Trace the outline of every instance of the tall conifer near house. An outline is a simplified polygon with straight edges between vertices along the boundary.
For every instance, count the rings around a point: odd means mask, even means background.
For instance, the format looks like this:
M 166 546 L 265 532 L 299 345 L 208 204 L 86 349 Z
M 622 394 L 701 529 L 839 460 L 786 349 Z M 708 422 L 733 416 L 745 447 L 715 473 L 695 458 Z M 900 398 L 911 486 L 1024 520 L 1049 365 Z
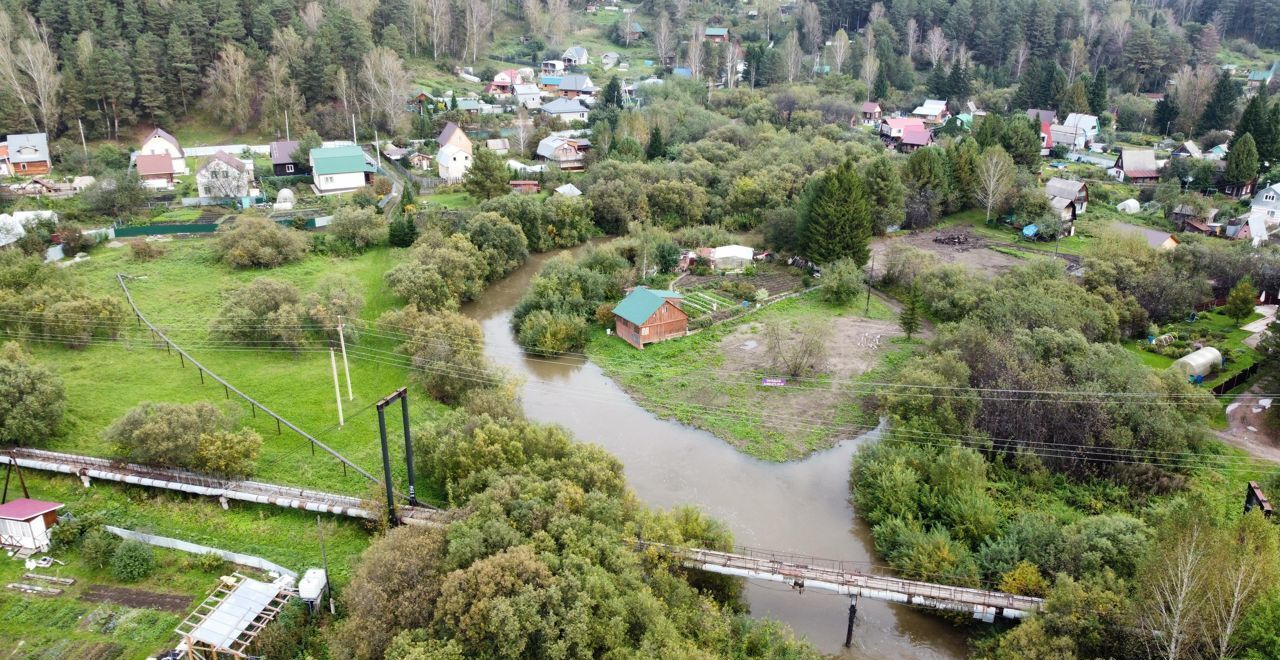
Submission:
M 868 242 L 871 232 L 870 208 L 865 184 L 855 171 L 851 160 L 847 160 L 835 168 L 824 173 L 812 181 L 802 213 L 801 223 L 806 255 L 812 261 L 823 264 L 830 263 L 842 258 L 850 258 L 861 267 L 869 258 Z
M 1207 131 L 1221 129 L 1231 125 L 1234 113 L 1235 103 L 1240 93 L 1239 84 L 1233 80 L 1227 72 L 1223 72 L 1218 79 L 1211 96 L 1197 124 L 1197 130 L 1202 133 Z
M 1257 177 L 1259 169 L 1259 162 L 1258 153 L 1254 139 L 1251 135 L 1245 134 L 1236 143 L 1235 147 L 1228 153 L 1225 178 L 1228 182 L 1239 185 L 1251 181 Z

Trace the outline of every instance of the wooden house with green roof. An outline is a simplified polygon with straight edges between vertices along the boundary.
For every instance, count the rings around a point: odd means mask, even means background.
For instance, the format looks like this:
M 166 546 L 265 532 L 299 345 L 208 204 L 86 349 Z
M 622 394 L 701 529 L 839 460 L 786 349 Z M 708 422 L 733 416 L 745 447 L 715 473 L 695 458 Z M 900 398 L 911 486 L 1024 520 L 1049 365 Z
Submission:
M 314 148 L 310 151 L 309 162 L 312 172 L 313 184 L 318 194 L 331 194 L 356 190 L 370 183 L 375 167 L 369 162 L 363 149 L 355 145 Z
M 688 315 L 681 307 L 682 295 L 672 290 L 656 290 L 638 286 L 624 298 L 613 310 L 615 317 L 615 330 L 618 336 L 640 350 L 644 345 L 686 335 L 688 330 Z

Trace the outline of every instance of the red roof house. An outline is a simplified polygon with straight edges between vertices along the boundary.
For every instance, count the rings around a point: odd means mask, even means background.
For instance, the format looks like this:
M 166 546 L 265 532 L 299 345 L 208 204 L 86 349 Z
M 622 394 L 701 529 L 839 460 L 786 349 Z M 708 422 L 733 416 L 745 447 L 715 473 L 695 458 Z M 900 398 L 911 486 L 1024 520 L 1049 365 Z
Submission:
M 64 506 L 60 503 L 21 498 L 0 505 L 0 546 L 13 549 L 28 554 L 47 551 L 50 543 L 49 530 L 57 523 L 58 519 L 56 511 Z
M 148 187 L 159 188 L 166 188 L 172 186 L 174 181 L 173 159 L 167 154 L 139 154 L 134 162 L 138 176 Z
M 898 145 L 900 151 L 907 153 L 913 152 L 918 149 L 932 144 L 932 134 L 928 129 L 923 126 L 908 126 L 904 131 L 901 139 Z

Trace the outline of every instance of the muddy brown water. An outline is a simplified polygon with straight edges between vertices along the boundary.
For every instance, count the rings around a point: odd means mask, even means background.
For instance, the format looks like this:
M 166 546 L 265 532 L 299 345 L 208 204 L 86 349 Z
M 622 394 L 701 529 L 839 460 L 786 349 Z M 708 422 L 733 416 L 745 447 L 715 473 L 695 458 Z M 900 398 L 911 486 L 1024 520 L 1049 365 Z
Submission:
M 649 505 L 664 508 L 692 504 L 728 525 L 739 545 L 830 559 L 876 563 L 869 529 L 856 519 L 848 498 L 848 464 L 859 445 L 874 440 L 875 432 L 843 441 L 835 447 L 799 461 L 777 464 L 758 460 L 739 452 L 707 432 L 655 416 L 632 401 L 623 390 L 596 365 L 581 359 L 545 359 L 524 355 L 510 330 L 511 311 L 538 270 L 551 255 L 537 255 L 506 279 L 491 286 L 478 301 L 466 305 L 462 311 L 482 324 L 488 357 L 524 380 L 523 406 L 530 419 L 563 425 L 582 441 L 599 443 L 623 462 L 629 486 Z M 799 593 L 780 583 L 750 580 L 746 589 L 752 615 L 782 620 L 824 652 L 848 658 L 957 658 L 966 656 L 965 635 L 944 620 L 900 605 L 863 599 L 859 602 L 852 649 L 843 649 L 848 607 L 847 597 L 810 590 Z

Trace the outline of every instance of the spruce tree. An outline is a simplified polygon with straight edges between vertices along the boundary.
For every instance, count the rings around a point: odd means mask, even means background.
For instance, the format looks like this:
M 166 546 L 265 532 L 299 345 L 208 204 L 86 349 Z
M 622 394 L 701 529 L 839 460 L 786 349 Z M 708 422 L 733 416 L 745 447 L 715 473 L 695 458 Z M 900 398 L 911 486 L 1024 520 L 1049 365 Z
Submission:
M 1241 136 L 1245 134 L 1251 134 L 1255 136 L 1255 141 L 1260 134 L 1260 130 L 1267 120 L 1267 110 L 1265 98 L 1262 94 L 1257 94 L 1249 99 L 1235 127 L 1235 136 Z M 1237 140 L 1233 137 L 1232 144 Z
M 192 46 L 184 31 L 175 22 L 170 27 L 166 44 L 171 75 L 165 87 L 165 92 L 171 103 L 175 100 L 179 102 L 184 113 L 188 111 L 188 102 L 196 100 L 200 83 L 198 66 L 196 64 Z
M 1082 81 L 1077 81 L 1067 88 L 1058 102 L 1058 113 L 1060 117 L 1065 117 L 1072 113 L 1087 113 L 1090 109 L 1086 89 Z
M 872 232 L 877 235 L 883 235 L 889 227 L 900 226 L 904 219 L 905 188 L 897 167 L 888 157 L 882 155 L 875 158 L 863 169 L 863 177 L 871 210 Z
M 882 65 L 879 69 L 873 84 L 872 98 L 882 100 L 888 96 L 890 90 L 890 86 L 885 67 Z
M 137 40 L 134 58 L 138 80 L 139 94 L 139 103 L 145 113 L 154 123 L 165 117 L 169 100 L 166 95 L 165 83 L 169 78 L 163 68 L 166 60 L 163 42 L 153 34 L 144 33 Z
M 221 44 L 228 41 L 243 42 L 245 35 L 245 29 L 239 3 L 234 0 L 219 0 L 217 7 L 216 21 L 209 31 L 215 42 Z
M 1107 68 L 1104 66 L 1099 68 L 1090 83 L 1088 91 L 1088 99 L 1091 113 L 1095 115 L 1099 115 L 1107 109 L 1107 99 L 1109 82 Z
M 1155 106 L 1153 119 L 1155 124 L 1154 130 L 1159 131 L 1163 134 L 1168 134 L 1171 128 L 1173 122 L 1177 121 L 1179 114 L 1178 106 L 1167 92 Z
M 950 168 L 950 195 L 947 200 L 948 211 L 954 212 L 977 206 L 976 193 L 979 185 L 978 178 L 978 168 L 979 152 L 976 141 L 971 138 L 963 137 L 951 143 L 946 150 L 947 158 Z
M 1229 292 L 1221 311 L 1234 320 L 1238 324 L 1246 317 L 1253 312 L 1256 304 L 1257 292 L 1250 277 L 1245 276 Z
M 968 68 L 963 63 L 956 61 L 952 65 L 948 79 L 948 96 L 962 103 L 968 99 L 972 93 L 972 85 Z
M 867 262 L 869 255 L 868 243 L 871 232 L 871 219 L 865 184 L 856 173 L 852 160 L 847 160 L 835 168 L 816 177 L 810 185 L 802 211 L 801 228 L 806 256 L 815 263 L 828 264 L 842 258 L 852 259 L 860 267 Z
M 942 65 L 935 65 L 932 69 L 927 80 L 927 86 L 929 91 L 935 98 L 946 99 L 950 96 L 949 82 L 948 77 Z
M 1222 129 L 1230 126 L 1234 113 L 1235 103 L 1240 93 L 1239 86 L 1230 76 L 1227 72 L 1223 72 L 1219 77 L 1212 94 L 1197 124 L 1198 131 L 1202 133 L 1212 130 Z
M 623 104 L 623 98 L 620 84 L 616 76 L 612 76 L 606 86 L 603 93 L 603 99 L 604 107 L 609 108 L 622 108 Z
M 1228 153 L 1225 175 L 1225 179 L 1229 182 L 1238 185 L 1246 183 L 1255 179 L 1259 171 L 1259 160 L 1254 138 L 1250 135 L 1245 133 Z
M 977 128 L 974 134 L 975 139 L 980 147 L 985 148 L 1001 144 L 1004 127 L 1004 123 L 1001 117 L 993 113 L 989 113 L 981 118 L 978 122 Z
M 660 128 L 655 125 L 650 129 L 649 140 L 646 150 L 646 159 L 651 160 L 666 158 L 666 148 Z
M 463 187 L 474 199 L 482 201 L 507 194 L 509 190 L 509 171 L 501 158 L 491 150 L 483 148 L 476 148 L 471 165 L 464 176 Z
M 921 323 L 922 301 L 917 286 L 913 283 L 909 291 L 908 296 L 899 315 L 899 323 L 901 328 L 906 335 L 907 339 L 911 339 L 914 334 L 919 331 Z
M 382 46 L 395 52 L 403 58 L 407 56 L 408 52 L 407 45 L 399 27 L 394 23 L 385 27 L 382 32 Z
M 418 232 L 413 220 L 406 214 L 402 214 L 390 223 L 388 237 L 390 245 L 394 247 L 409 247 L 415 242 Z

